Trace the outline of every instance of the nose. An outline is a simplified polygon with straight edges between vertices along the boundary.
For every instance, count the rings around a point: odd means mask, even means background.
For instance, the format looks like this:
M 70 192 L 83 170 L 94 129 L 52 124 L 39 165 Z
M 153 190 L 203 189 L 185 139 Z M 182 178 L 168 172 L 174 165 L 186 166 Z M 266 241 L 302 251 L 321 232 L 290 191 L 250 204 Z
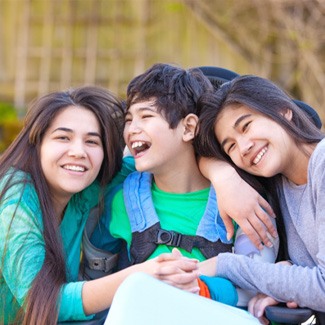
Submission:
M 240 151 L 241 156 L 244 157 L 250 152 L 253 147 L 253 142 L 249 139 L 245 138 L 247 137 L 241 137 L 238 144 L 239 145 Z
M 86 158 L 87 154 L 82 141 L 73 141 L 70 146 L 68 154 L 70 157 L 81 158 Z

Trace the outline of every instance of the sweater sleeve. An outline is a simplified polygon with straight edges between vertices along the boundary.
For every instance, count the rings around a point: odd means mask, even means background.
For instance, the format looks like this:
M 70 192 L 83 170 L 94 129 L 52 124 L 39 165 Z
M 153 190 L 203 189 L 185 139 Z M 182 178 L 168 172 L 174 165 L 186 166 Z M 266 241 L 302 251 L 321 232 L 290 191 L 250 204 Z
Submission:
M 93 315 L 86 316 L 84 312 L 83 305 L 81 297 L 82 297 L 82 289 L 84 282 L 78 281 L 80 282 L 73 282 L 63 285 L 61 289 L 59 303 L 59 313 L 58 320 L 62 322 L 62 321 L 73 320 L 87 320 L 93 318 Z
M 40 213 L 35 209 L 31 209 L 30 206 L 37 206 L 31 195 L 29 201 L 23 200 L 18 203 L 12 201 L 2 207 L 0 222 L 0 247 L 1 269 L 3 280 L 1 284 L 1 296 L 3 291 L 6 295 L 0 299 L 9 305 L 16 304 L 18 306 L 23 306 L 29 290 L 35 277 L 41 269 L 44 262 L 45 250 L 45 246 L 44 239 L 42 235 L 43 227 L 41 222 Z M 67 283 L 62 286 L 58 302 L 59 310 L 59 321 L 77 319 L 82 320 L 92 318 L 84 314 L 82 303 L 82 282 Z M 4 315 L 8 319 L 14 319 L 15 315 Z M 12 314 L 18 310 L 11 309 Z M 12 218 L 13 214 L 16 217 Z
M 233 254 L 226 253 L 218 255 L 217 270 L 217 275 L 228 279 L 241 288 L 254 291 L 261 292 L 270 296 L 281 302 L 293 301 L 297 302 L 300 307 L 307 307 L 321 311 L 325 311 L 325 286 L 324 273 L 325 275 L 324 261 L 319 265 L 312 268 L 295 265 L 289 266 L 281 264 L 277 264 L 267 263 L 251 259 L 247 257 Z

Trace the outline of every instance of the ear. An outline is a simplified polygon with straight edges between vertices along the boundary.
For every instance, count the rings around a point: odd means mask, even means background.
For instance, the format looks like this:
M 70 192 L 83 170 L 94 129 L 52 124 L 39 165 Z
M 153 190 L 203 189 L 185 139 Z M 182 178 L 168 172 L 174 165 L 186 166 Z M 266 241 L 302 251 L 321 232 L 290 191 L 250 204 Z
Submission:
M 288 109 L 286 109 L 282 111 L 281 114 L 282 115 L 289 121 L 293 120 L 292 119 L 292 115 L 293 116 L 292 110 Z
M 194 136 L 195 138 L 197 123 L 198 125 L 198 116 L 194 114 L 189 114 L 183 119 L 184 131 L 183 136 L 183 140 L 186 142 L 193 140 Z

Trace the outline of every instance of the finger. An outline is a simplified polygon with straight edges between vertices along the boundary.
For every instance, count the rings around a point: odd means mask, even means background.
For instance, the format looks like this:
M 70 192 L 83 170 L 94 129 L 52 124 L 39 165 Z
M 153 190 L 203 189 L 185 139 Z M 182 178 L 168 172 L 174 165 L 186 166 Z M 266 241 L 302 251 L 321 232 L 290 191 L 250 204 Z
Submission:
M 173 281 L 159 279 L 161 280 L 165 283 L 174 287 L 191 293 L 198 294 L 199 294 L 200 290 L 200 288 L 196 285 L 198 284 L 188 284 L 190 285 L 174 283 Z
M 227 239 L 230 240 L 234 235 L 234 227 L 233 223 L 232 218 L 231 218 L 225 213 L 221 213 L 221 211 L 219 211 L 222 219 L 226 228 L 227 234 Z
M 272 216 L 265 210 L 264 209 L 262 205 L 260 205 L 259 208 L 255 209 L 255 213 L 257 216 L 263 223 L 266 228 L 267 231 L 275 238 L 279 237 L 278 236 L 276 228 L 271 220 L 275 218 Z
M 167 275 L 179 273 L 187 273 L 196 272 L 197 275 L 198 273 L 198 265 L 199 264 L 186 261 L 180 260 L 179 261 L 170 263 L 163 263 L 158 266 L 155 271 L 156 276 L 157 275 Z
M 253 215 L 248 218 L 248 222 L 251 224 L 251 228 L 252 227 L 262 243 L 268 247 L 272 247 L 273 246 L 272 242 L 268 236 L 268 234 L 266 228 L 264 224 L 257 215 Z
M 160 255 L 155 258 L 157 262 L 165 262 L 179 260 L 181 259 L 184 260 L 197 264 L 199 262 L 198 260 L 193 258 L 189 258 L 184 256 L 179 252 L 181 254 L 179 255 L 176 253 L 164 253 Z
M 263 317 L 259 317 L 258 319 L 260 323 L 264 325 L 268 325 L 269 324 L 269 320 L 266 318 L 262 316 Z
M 258 318 L 263 317 L 263 316 L 265 312 L 265 308 L 268 306 L 270 306 L 278 304 L 279 303 L 272 298 L 268 296 L 265 297 L 261 299 L 258 299 L 255 305 L 255 313 Z
M 195 281 L 197 287 L 197 280 L 198 276 L 194 272 L 192 273 L 181 273 L 169 275 L 157 275 L 156 277 L 161 280 L 169 283 L 175 286 L 183 286 L 181 287 L 187 286 Z
M 176 248 L 173 248 L 172 250 L 172 254 L 175 258 L 179 258 L 183 257 L 183 256 L 180 251 Z
M 258 197 L 258 202 L 259 204 L 264 210 L 267 214 L 269 216 L 273 218 L 277 217 L 276 216 L 270 204 L 261 196 Z
M 260 250 L 264 249 L 263 248 L 263 244 L 262 243 L 261 238 L 252 225 L 248 219 L 244 221 L 240 226 L 245 234 L 246 234 L 254 245 Z
M 251 298 L 248 304 L 248 309 L 249 313 L 250 313 L 255 316 L 254 311 L 254 307 L 256 303 L 257 299 L 257 296 L 253 296 L 255 297 Z
M 295 302 L 287 302 L 286 304 L 288 308 L 298 308 L 298 304 Z

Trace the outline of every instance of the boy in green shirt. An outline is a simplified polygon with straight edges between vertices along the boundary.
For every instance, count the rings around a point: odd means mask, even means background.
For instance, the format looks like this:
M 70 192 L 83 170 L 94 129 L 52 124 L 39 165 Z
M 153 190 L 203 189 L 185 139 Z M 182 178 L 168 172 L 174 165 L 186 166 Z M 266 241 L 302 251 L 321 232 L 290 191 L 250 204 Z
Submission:
M 195 136 L 198 118 L 196 114 L 196 104 L 199 98 L 204 92 L 213 91 L 212 85 L 199 69 L 186 70 L 166 64 L 156 64 L 142 74 L 132 80 L 128 85 L 124 133 L 124 139 L 134 159 L 137 172 L 131 174 L 124 183 L 123 188 L 116 193 L 112 205 L 112 217 L 109 227 L 112 235 L 123 240 L 124 246 L 120 254 L 119 267 L 123 268 L 170 251 L 176 246 L 183 255 L 202 261 L 223 252 L 232 251 L 232 241 L 227 240 L 225 227 L 218 211 L 215 193 L 209 182 L 201 173 L 198 167 L 195 151 L 192 142 Z M 236 305 L 238 301 L 237 292 L 230 282 L 219 278 L 203 278 L 198 281 L 201 294 L 229 304 Z

